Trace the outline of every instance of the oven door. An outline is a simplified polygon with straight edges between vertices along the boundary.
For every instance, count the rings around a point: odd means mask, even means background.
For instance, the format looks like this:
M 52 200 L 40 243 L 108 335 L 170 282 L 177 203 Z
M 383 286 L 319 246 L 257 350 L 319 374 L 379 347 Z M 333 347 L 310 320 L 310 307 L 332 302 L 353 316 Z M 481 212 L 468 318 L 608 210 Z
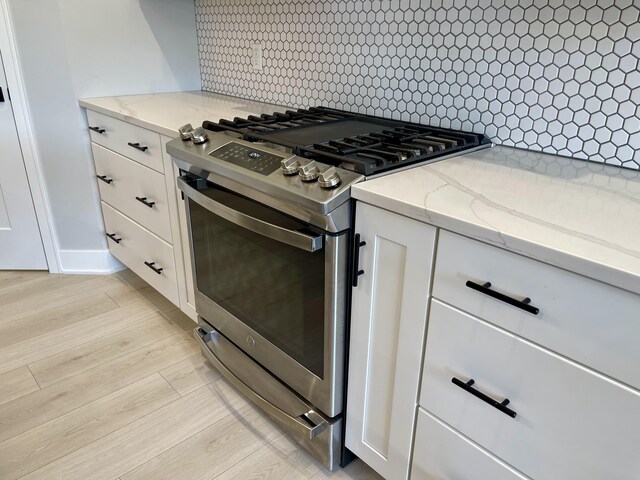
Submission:
M 202 318 L 279 379 L 329 417 L 342 413 L 345 306 L 348 234 L 332 235 L 203 179 L 180 177 L 177 184 L 185 195 L 193 269 L 197 312 Z

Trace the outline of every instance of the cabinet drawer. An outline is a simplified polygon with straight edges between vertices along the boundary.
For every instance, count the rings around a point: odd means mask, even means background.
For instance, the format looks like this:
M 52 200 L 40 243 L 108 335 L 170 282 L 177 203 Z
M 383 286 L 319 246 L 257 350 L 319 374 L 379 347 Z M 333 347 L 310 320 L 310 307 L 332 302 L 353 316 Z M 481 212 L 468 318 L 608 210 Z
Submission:
M 413 453 L 413 461 L 410 480 L 440 480 L 449 479 L 472 480 L 526 480 L 526 478 L 511 468 L 422 409 L 418 410 L 417 427 Z
M 441 232 L 436 261 L 433 296 L 454 306 L 502 327 L 530 340 L 632 386 L 640 389 L 640 350 L 637 346 L 637 340 L 640 336 L 640 296 L 495 247 L 447 232 Z M 539 314 L 535 315 L 466 286 L 467 280 L 480 285 L 490 281 L 492 290 L 518 300 L 529 297 L 532 305 L 539 308 Z
M 93 143 L 92 147 L 97 176 L 106 176 L 109 183 L 98 179 L 98 183 L 102 200 L 114 207 L 162 238 L 172 244 L 171 226 L 165 179 L 164 175 L 159 173 L 98 145 Z M 145 200 L 146 204 L 139 200 Z
M 605 479 L 629 479 L 630 472 L 640 472 L 640 458 L 637 453 L 640 442 L 640 394 L 474 317 L 433 300 L 431 309 L 420 399 L 422 407 L 524 474 L 534 478 L 560 478 L 564 480 Z M 485 401 L 452 382 L 454 377 L 465 383 L 472 379 L 476 382 L 470 388 L 487 396 Z M 508 407 L 517 413 L 514 419 L 497 408 L 504 399 L 510 399 Z M 489 399 L 495 400 L 495 405 L 488 404 Z
M 102 201 L 102 207 L 106 233 L 116 237 L 108 240 L 110 252 L 123 263 L 163 295 L 175 304 L 179 305 L 178 293 L 173 248 L 161 239 Z M 157 269 L 163 269 L 158 273 L 151 268 L 145 262 L 150 264 Z
M 160 135 L 151 131 L 87 109 L 88 126 L 99 131 L 90 130 L 91 140 L 96 143 L 119 153 L 161 173 L 164 171 L 163 166 Z

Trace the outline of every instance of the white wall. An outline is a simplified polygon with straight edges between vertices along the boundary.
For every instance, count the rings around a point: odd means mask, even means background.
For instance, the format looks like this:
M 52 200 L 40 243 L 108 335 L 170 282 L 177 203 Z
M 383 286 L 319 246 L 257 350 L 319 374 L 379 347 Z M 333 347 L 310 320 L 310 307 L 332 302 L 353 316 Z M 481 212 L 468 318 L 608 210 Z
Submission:
M 87 97 L 200 89 L 200 75 L 197 51 L 193 0 L 9 0 L 11 17 L 41 164 L 51 207 L 56 234 L 60 250 L 85 252 L 106 250 L 94 169 L 84 114 L 78 105 L 78 98 Z

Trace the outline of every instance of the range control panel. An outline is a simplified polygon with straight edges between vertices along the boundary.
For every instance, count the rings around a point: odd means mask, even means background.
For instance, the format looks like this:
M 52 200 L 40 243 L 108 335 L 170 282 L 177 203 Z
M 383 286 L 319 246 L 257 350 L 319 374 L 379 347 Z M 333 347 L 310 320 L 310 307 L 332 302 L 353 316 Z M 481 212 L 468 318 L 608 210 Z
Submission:
M 282 161 L 285 157 L 275 155 L 243 144 L 231 142 L 209 153 L 209 156 L 234 164 L 243 168 L 265 175 L 269 175 L 279 169 Z

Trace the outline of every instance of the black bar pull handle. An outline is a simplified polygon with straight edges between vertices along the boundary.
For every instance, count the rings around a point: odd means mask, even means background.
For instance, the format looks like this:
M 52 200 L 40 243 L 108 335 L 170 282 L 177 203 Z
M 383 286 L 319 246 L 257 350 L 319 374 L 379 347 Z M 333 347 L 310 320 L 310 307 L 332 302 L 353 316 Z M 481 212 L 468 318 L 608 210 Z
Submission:
M 155 273 L 160 274 L 162 273 L 163 269 L 162 267 L 157 267 L 155 266 L 155 262 L 148 262 L 144 261 L 145 265 L 155 272 Z
M 5 101 L 5 99 L 2 87 L 0 87 L 0 103 L 4 103 Z
M 108 177 L 107 175 L 96 175 L 97 178 L 102 181 L 108 184 L 111 184 L 113 181 L 113 179 Z
M 96 127 L 88 126 L 89 130 L 93 131 L 100 134 L 104 134 L 106 130 L 102 128 L 98 127 Z
M 354 245 L 353 261 L 352 280 L 352 286 L 357 288 L 358 284 L 358 277 L 364 274 L 364 270 L 359 269 L 360 257 L 360 251 L 361 247 L 365 246 L 366 242 L 361 240 L 360 234 L 355 234 Z
M 491 289 L 492 284 L 489 281 L 483 284 L 479 284 L 468 280 L 465 285 L 467 287 L 482 293 L 496 299 L 525 311 L 534 315 L 538 315 L 540 309 L 530 304 L 531 299 L 527 297 L 522 300 L 515 299 Z
M 155 204 L 155 202 L 151 201 L 148 200 L 147 197 L 139 197 L 135 196 L 136 200 L 142 203 L 148 207 L 151 208 L 153 208 Z
M 507 399 L 504 399 L 501 403 L 474 388 L 475 381 L 471 378 L 468 382 L 464 382 L 453 376 L 452 383 L 485 402 L 509 416 L 513 418 L 517 416 L 516 412 L 508 408 L 507 405 L 511 402 Z
M 114 234 L 106 233 L 106 236 L 113 241 L 118 244 L 121 243 L 122 239 L 123 238 L 118 238 L 116 234 Z
M 148 148 L 147 146 L 141 146 L 140 143 L 136 143 L 128 142 L 128 146 L 129 146 L 143 152 L 144 152 L 149 149 Z

